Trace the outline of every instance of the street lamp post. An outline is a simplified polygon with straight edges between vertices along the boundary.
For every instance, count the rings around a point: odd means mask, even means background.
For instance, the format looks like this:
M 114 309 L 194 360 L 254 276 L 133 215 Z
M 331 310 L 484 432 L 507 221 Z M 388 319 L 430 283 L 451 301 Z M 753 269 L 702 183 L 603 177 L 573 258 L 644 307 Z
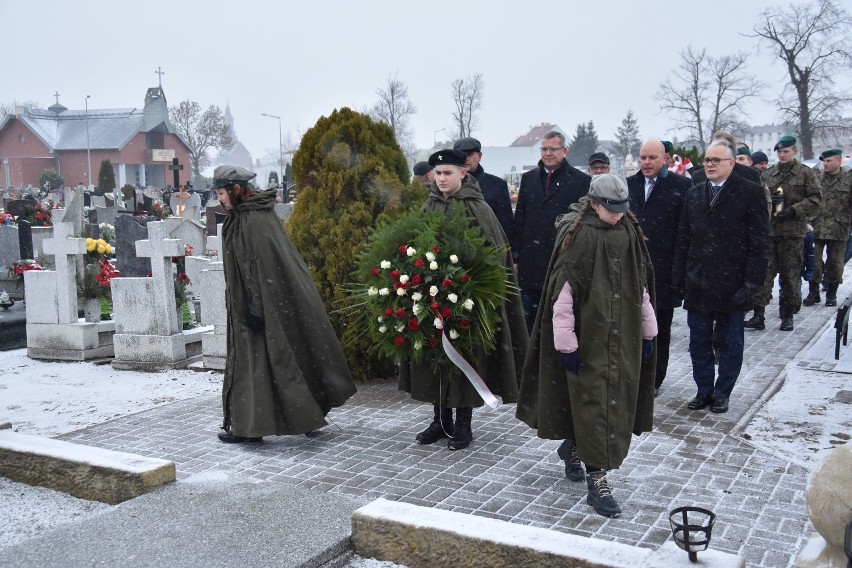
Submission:
M 89 129 L 88 110 L 88 100 L 90 97 L 90 95 L 86 95 L 85 102 L 85 116 L 86 128 L 87 150 L 88 176 L 88 180 L 87 178 L 88 185 L 92 185 L 91 168 L 90 145 Z
M 261 113 L 262 116 L 274 118 L 278 120 L 279 124 L 279 159 L 280 177 L 279 181 L 283 190 L 283 196 L 286 202 L 287 198 L 287 187 L 284 179 L 283 156 L 282 124 L 280 116 L 273 115 L 265 113 Z
M 434 146 L 437 146 L 437 141 L 436 137 L 437 133 L 441 132 L 446 131 L 446 128 L 440 128 L 442 129 L 435 130 L 433 133 L 433 142 Z

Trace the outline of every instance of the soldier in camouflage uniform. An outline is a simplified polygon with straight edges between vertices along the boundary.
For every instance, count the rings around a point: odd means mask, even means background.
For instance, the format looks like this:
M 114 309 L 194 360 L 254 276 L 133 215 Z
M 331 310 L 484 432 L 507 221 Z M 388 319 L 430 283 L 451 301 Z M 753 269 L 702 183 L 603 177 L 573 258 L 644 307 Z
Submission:
M 779 162 L 761 174 L 761 182 L 769 189 L 774 205 L 780 205 L 781 209 L 770 218 L 770 234 L 772 245 L 766 279 L 762 290 L 755 295 L 755 316 L 745 323 L 746 328 L 765 329 L 765 307 L 770 301 L 776 273 L 780 275 L 783 294 L 780 300 L 781 322 L 780 330 L 793 331 L 793 315 L 799 311 L 801 306 L 801 286 L 802 252 L 808 221 L 819 214 L 822 201 L 821 189 L 815 173 L 812 169 L 796 161 L 796 138 L 784 135 L 775 146 Z M 778 188 L 783 188 L 783 195 L 779 193 Z
M 822 189 L 823 201 L 821 214 L 813 221 L 816 259 L 814 272 L 809 287 L 809 294 L 803 301 L 803 305 L 811 306 L 820 303 L 820 286 L 825 272 L 826 294 L 825 306 L 837 306 L 836 294 L 838 287 L 842 280 L 844 265 L 844 256 L 852 222 L 852 174 L 842 168 L 841 149 L 830 149 L 820 155 L 824 170 L 816 175 Z M 827 249 L 827 260 L 823 262 L 823 249 Z

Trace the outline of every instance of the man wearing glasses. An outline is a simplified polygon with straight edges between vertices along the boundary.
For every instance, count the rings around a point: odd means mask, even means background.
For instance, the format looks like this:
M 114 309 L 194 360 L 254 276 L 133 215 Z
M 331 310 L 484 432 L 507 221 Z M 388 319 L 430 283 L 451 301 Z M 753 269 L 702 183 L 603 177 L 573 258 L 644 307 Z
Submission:
M 595 152 L 590 157 L 587 172 L 590 176 L 605 174 L 610 174 L 610 161 L 607 155 L 602 152 Z
M 792 136 L 783 136 L 774 147 L 779 162 L 762 173 L 761 182 L 769 191 L 773 205 L 781 209 L 770 218 L 770 235 L 771 245 L 769 263 L 764 285 L 755 298 L 755 316 L 745 323 L 746 327 L 760 330 L 765 329 L 765 308 L 771 298 L 776 274 L 780 275 L 782 294 L 780 300 L 781 323 L 780 331 L 792 331 L 794 327 L 793 316 L 801 309 L 801 281 L 802 253 L 805 235 L 808 231 L 808 220 L 819 215 L 822 202 L 821 187 L 812 169 L 796 161 L 796 139 Z
M 769 252 L 768 219 L 764 188 L 734 173 L 736 150 L 730 142 L 722 140 L 711 142 L 703 162 L 707 181 L 691 188 L 687 193 L 680 222 L 672 279 L 673 285 L 682 291 L 690 335 L 689 350 L 698 394 L 687 404 L 691 410 L 701 410 L 709 406 L 713 413 L 727 413 L 729 397 L 741 370 L 744 346 L 744 317 L 765 278 Z M 717 379 L 714 364 L 713 328 L 715 323 L 722 338 Z
M 538 167 L 523 174 L 521 180 L 513 224 L 512 254 L 516 267 L 528 332 L 532 330 L 551 254 L 554 247 L 556 232 L 555 221 L 558 216 L 567 213 L 570 206 L 588 193 L 591 177 L 570 165 L 566 160 L 567 152 L 564 135 L 557 131 L 550 131 L 543 137 L 540 148 L 541 156 Z
M 671 289 L 671 278 L 678 227 L 686 192 L 693 184 L 690 179 L 672 172 L 668 169 L 666 148 L 660 140 L 647 140 L 640 148 L 640 171 L 627 178 L 631 210 L 636 216 L 644 233 L 648 238 L 647 245 L 653 265 L 656 288 L 656 311 L 658 325 L 655 388 L 659 389 L 665 378 L 667 371 L 673 314 L 675 308 L 681 305 L 682 298 Z

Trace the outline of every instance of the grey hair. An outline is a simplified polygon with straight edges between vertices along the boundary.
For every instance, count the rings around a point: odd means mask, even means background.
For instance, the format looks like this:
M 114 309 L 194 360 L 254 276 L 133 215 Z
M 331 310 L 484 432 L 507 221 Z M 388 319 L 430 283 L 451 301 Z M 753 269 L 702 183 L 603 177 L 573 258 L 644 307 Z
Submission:
M 720 140 L 715 140 L 708 146 L 708 150 L 713 147 L 722 147 L 726 148 L 729 152 L 731 158 L 736 159 L 736 150 L 733 144 L 727 140 L 722 139 Z
M 566 141 L 565 136 L 561 133 L 557 131 L 548 131 L 542 138 L 545 139 L 560 138 L 560 145 L 564 147 Z

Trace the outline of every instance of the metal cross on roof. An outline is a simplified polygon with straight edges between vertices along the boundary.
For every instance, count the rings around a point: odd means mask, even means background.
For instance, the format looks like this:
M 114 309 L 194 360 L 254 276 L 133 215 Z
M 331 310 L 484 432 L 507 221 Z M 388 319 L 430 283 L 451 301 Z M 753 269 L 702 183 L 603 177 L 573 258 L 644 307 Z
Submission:
M 162 71 L 160 66 L 159 65 L 157 71 L 155 71 L 155 74 L 158 74 L 159 78 L 159 87 L 162 88 L 162 75 L 164 75 L 166 73 Z

